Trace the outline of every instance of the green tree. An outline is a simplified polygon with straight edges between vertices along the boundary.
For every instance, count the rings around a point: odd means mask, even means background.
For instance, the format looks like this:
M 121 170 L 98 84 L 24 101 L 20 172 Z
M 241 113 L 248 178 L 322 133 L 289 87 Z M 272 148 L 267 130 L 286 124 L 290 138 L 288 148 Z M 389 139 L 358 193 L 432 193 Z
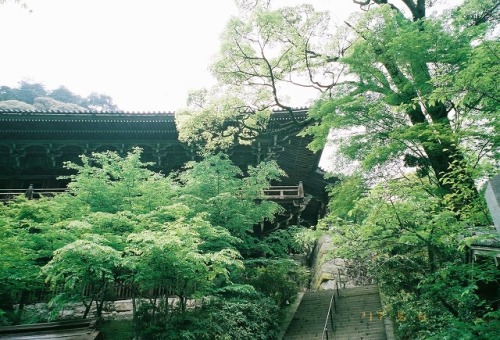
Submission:
M 329 230 L 334 240 L 336 256 L 342 257 L 352 262 L 359 272 L 349 272 L 352 278 L 365 282 L 367 275 L 377 281 L 387 297 L 386 312 L 396 320 L 398 335 L 402 338 L 419 338 L 438 337 L 457 326 L 474 337 L 489 338 L 499 321 L 498 316 L 491 315 L 491 304 L 483 300 L 477 288 L 477 281 L 494 282 L 500 278 L 492 260 L 482 265 L 467 263 L 463 249 L 479 230 L 470 225 L 485 224 L 486 216 L 482 214 L 482 221 L 478 222 L 477 215 L 466 221 L 457 218 L 455 212 L 443 203 L 437 186 L 413 176 L 409 178 L 388 180 L 371 188 L 367 195 L 359 197 L 348 214 L 331 214 L 321 222 Z M 481 233 L 492 233 L 492 227 L 483 227 Z M 483 327 L 473 327 L 479 321 Z
M 277 339 L 279 326 L 277 321 L 278 307 L 269 299 L 263 298 L 258 295 L 251 299 L 241 299 L 236 298 L 228 299 L 218 299 L 211 302 L 194 315 L 197 319 L 192 322 L 197 326 L 191 333 L 198 339 L 249 339 L 247 340 L 256 339 L 268 340 Z
M 162 204 L 157 201 L 154 206 L 146 199 L 160 198 L 163 193 L 168 195 L 163 199 L 164 204 L 170 196 L 164 189 L 168 189 L 168 184 L 161 184 L 168 180 L 147 169 L 148 163 L 141 163 L 141 152 L 140 148 L 135 148 L 123 158 L 116 152 L 93 153 L 91 157 L 81 156 L 82 165 L 69 162 L 65 166 L 69 169 L 78 172 L 68 177 L 72 180 L 68 186 L 71 193 L 85 205 L 89 206 L 94 211 L 114 213 L 126 210 L 137 213 L 151 210 Z M 155 190 L 157 195 L 151 195 Z M 147 203 L 146 207 L 141 203 Z
M 33 106 L 37 109 L 43 111 L 67 111 L 72 112 L 77 111 L 85 111 L 87 110 L 83 107 L 73 103 L 68 103 L 57 100 L 47 97 L 39 97 L 34 100 Z
M 44 85 L 40 83 L 32 83 L 25 81 L 20 81 L 18 89 L 14 92 L 15 98 L 12 98 L 29 104 L 33 104 L 35 99 L 39 97 L 45 97 L 47 94 L 47 92 Z
M 285 94 L 292 87 L 315 90 L 320 98 L 310 110 L 308 118 L 302 121 L 291 120 L 293 125 L 308 126 L 307 133 L 316 137 L 311 147 L 317 151 L 323 148 L 330 132 L 362 127 L 362 132 L 345 139 L 339 150 L 352 159 L 362 160 L 363 169 L 368 170 L 402 160 L 409 166 L 417 167 L 421 176 L 430 176 L 440 187 L 443 195 L 458 193 L 444 178 L 454 165 L 476 161 L 484 173 L 498 153 L 498 120 L 494 117 L 498 111 L 498 86 L 492 80 L 498 76 L 496 42 L 488 36 L 497 23 L 499 7 L 496 1 L 467 1 L 453 12 L 448 11 L 440 16 L 429 16 L 429 1 L 355 1 L 366 10 L 362 15 L 355 15 L 342 27 L 330 32 L 329 13 L 315 11 L 311 5 L 273 9 L 270 1 L 257 1 L 251 6 L 244 2 L 245 10 L 240 17 L 231 19 L 222 36 L 221 48 L 212 68 L 219 82 L 215 92 L 193 97 L 194 106 L 179 114 L 181 137 L 193 143 L 205 143 L 210 147 L 218 147 L 253 138 L 265 126 L 271 107 L 285 110 L 294 118 L 290 100 Z M 467 187 L 474 196 L 451 202 L 457 212 L 464 202 L 473 203 L 477 197 L 474 182 L 475 176 L 465 170 L 459 177 L 463 188 Z M 479 78 L 471 78 L 479 65 L 488 68 Z
M 24 110 L 29 111 L 36 110 L 35 106 L 17 100 L 9 99 L 10 100 L 5 100 L 0 102 L 0 109 L 7 110 Z
M 259 259 L 255 260 L 250 260 L 245 263 L 247 269 L 244 274 L 245 278 L 243 282 L 252 285 L 259 292 L 265 296 L 274 300 L 279 307 L 283 308 L 296 299 L 297 293 L 306 281 L 306 274 L 304 269 L 293 260 L 279 259 L 268 260 L 266 259 Z
M 127 254 L 126 261 L 129 271 L 125 278 L 137 288 L 137 297 L 149 298 L 149 304 L 142 304 L 139 313 L 139 319 L 135 319 L 138 327 L 144 331 L 158 324 L 169 324 L 175 314 L 183 314 L 188 312 L 187 305 L 188 299 L 201 298 L 212 293 L 217 283 L 221 284 L 227 281 L 229 268 L 242 266 L 238 252 L 230 245 L 237 240 L 230 236 L 228 232 L 220 228 L 214 228 L 206 221 L 199 217 L 187 220 L 181 220 L 164 224 L 159 231 L 145 231 L 128 235 L 128 245 L 125 252 Z M 174 296 L 179 300 L 173 304 L 168 300 L 169 296 Z M 162 288 L 166 293 L 159 295 L 152 292 Z
M 121 266 L 122 260 L 120 252 L 107 245 L 102 244 L 102 241 L 107 242 L 96 235 L 85 235 L 91 240 L 78 240 L 66 245 L 61 248 L 56 250 L 53 257 L 49 263 L 43 267 L 43 273 L 46 277 L 46 282 L 50 284 L 53 289 L 56 290 L 62 287 L 63 291 L 60 295 L 53 299 L 53 302 L 62 302 L 81 301 L 85 306 L 85 310 L 83 318 L 86 318 L 93 303 L 95 302 L 97 317 L 101 316 L 103 303 L 106 300 L 109 288 L 115 279 L 117 269 Z
M 465 144 L 463 134 L 492 148 L 492 139 L 481 139 L 481 134 L 471 135 L 472 130 L 463 128 L 462 124 L 469 124 L 477 126 L 478 120 L 473 119 L 471 110 L 454 111 L 461 96 L 456 90 L 453 96 L 436 100 L 436 92 L 440 72 L 456 73 L 471 60 L 467 57 L 474 55 L 472 41 L 486 38 L 487 25 L 466 27 L 455 30 L 445 24 L 446 18 L 425 18 L 426 9 L 424 1 L 419 1 L 417 6 L 408 0 L 407 5 L 413 17 L 407 18 L 393 6 L 385 6 L 369 11 L 354 23 L 349 25 L 355 37 L 350 47 L 339 61 L 348 67 L 348 74 L 352 80 L 342 85 L 328 98 L 319 101 L 311 111 L 311 115 L 322 122 L 319 127 L 310 127 L 309 132 L 326 137 L 324 124 L 330 128 L 350 128 L 361 126 L 365 127 L 365 133 L 354 136 L 341 149 L 352 158 L 362 159 L 366 170 L 392 159 L 404 157 L 407 165 L 418 167 L 422 176 L 432 172 L 432 176 L 445 193 L 451 193 L 455 190 L 443 179 L 455 162 L 462 162 L 469 152 L 480 158 L 484 155 L 482 147 L 474 148 L 472 143 Z M 464 173 L 460 178 L 464 185 L 475 188 L 470 174 Z M 487 131 L 483 124 L 477 130 Z M 462 202 L 454 202 L 457 210 Z M 488 10 L 496 6 L 491 1 Z M 498 92 L 498 88 L 490 89 Z
M 265 128 L 273 108 L 284 110 L 292 116 L 292 122 L 282 125 L 284 130 L 308 125 L 311 120 L 300 121 L 295 117 L 290 96 L 286 93 L 293 87 L 306 91 L 325 91 L 332 86 L 318 74 L 332 74 L 333 70 L 328 66 L 319 70 L 313 70 L 325 60 L 317 55 L 318 51 L 308 54 L 314 50 L 307 45 L 311 43 L 322 50 L 321 38 L 327 38 L 327 14 L 317 12 L 309 5 L 273 10 L 269 9 L 267 1 L 265 5 L 250 6 L 253 10 L 247 11 L 240 17 L 231 18 L 223 32 L 220 50 L 211 68 L 218 81 L 218 85 L 212 90 L 203 92 L 203 97 L 195 94 L 190 99 L 202 98 L 204 100 L 192 100 L 189 109 L 180 112 L 178 117 L 181 139 L 193 143 L 206 144 L 209 149 L 220 147 L 225 148 L 237 142 L 244 143 L 252 139 Z
M 100 94 L 93 91 L 90 95 L 85 98 L 81 104 L 82 105 L 87 108 L 94 111 L 119 111 L 118 107 L 113 103 L 113 99 L 109 96 L 104 94 Z
M 0 272 L 2 284 L 2 304 L 0 308 L 8 312 L 9 321 L 15 323 L 24 322 L 24 304 L 36 302 L 37 297 L 46 290 L 40 274 L 40 268 L 50 260 L 54 251 L 68 243 L 73 241 L 87 231 L 78 226 L 70 225 L 60 222 L 78 210 L 67 205 L 65 200 L 42 199 L 38 200 L 28 200 L 22 197 L 0 206 L 0 230 L 2 234 L 3 244 L 0 248 Z M 14 307 L 17 303 L 17 313 L 13 315 Z
M 37 278 L 39 268 L 36 264 L 35 259 L 29 246 L 26 241 L 29 236 L 28 231 L 24 230 L 17 230 L 12 227 L 11 223 L 15 223 L 12 219 L 8 219 L 4 217 L 0 223 L 0 235 L 3 241 L 0 247 L 0 256 L 2 260 L 0 263 L 0 279 L 2 283 L 2 288 L 0 292 L 0 311 L 4 312 L 6 320 L 1 323 L 10 321 L 19 322 L 24 305 L 28 302 L 28 297 L 30 292 L 40 286 L 40 282 Z M 17 316 L 15 313 L 14 305 L 19 304 Z M 0 320 L 3 319 L 0 315 Z
M 188 163 L 184 172 L 180 174 L 177 179 L 183 186 L 182 191 L 178 192 L 178 201 L 187 205 L 196 213 L 207 213 L 207 219 L 213 226 L 221 226 L 228 230 L 232 235 L 242 240 L 238 247 L 244 256 L 261 251 L 255 246 L 260 235 L 258 230 L 253 231 L 255 226 L 266 220 L 273 221 L 275 216 L 281 209 L 277 203 L 261 199 L 263 190 L 269 187 L 271 182 L 281 177 L 284 173 L 275 162 L 262 163 L 254 167 L 248 167 L 247 176 L 243 177 L 243 172 L 229 160 L 225 154 L 209 155 L 202 161 Z

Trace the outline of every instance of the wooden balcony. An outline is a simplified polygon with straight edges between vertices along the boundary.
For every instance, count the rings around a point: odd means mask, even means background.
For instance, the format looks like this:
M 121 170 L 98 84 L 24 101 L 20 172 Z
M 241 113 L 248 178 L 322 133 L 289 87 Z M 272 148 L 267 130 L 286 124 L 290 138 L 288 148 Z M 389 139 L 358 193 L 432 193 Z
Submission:
M 303 186 L 301 181 L 298 186 L 272 186 L 267 189 L 263 190 L 263 198 L 270 200 L 283 200 L 304 199 L 304 191 Z

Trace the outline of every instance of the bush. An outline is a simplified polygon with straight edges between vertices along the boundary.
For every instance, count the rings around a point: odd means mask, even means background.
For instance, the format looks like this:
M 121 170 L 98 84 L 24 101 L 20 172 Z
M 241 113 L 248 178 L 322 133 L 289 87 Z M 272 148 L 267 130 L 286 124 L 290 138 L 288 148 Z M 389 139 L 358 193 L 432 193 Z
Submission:
M 291 260 L 264 260 L 253 263 L 253 267 L 251 262 L 247 262 L 247 283 L 255 287 L 255 289 L 267 297 L 272 298 L 278 305 L 282 307 L 295 300 L 302 284 L 305 282 L 307 275 L 303 267 Z
M 279 308 L 272 299 L 260 297 L 249 300 L 238 298 L 224 299 L 214 298 L 203 306 L 183 313 L 170 313 L 167 318 L 157 318 L 158 322 L 151 323 L 148 327 L 142 329 L 141 334 L 142 338 L 156 340 L 164 339 L 209 340 L 215 339 L 264 340 L 276 339 L 278 335 L 278 325 L 280 318 Z

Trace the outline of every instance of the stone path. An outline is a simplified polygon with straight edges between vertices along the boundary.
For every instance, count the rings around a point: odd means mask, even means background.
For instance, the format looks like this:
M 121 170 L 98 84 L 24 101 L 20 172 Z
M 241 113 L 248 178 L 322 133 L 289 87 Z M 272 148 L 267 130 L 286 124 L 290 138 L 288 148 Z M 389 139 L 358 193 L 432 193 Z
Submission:
M 386 333 L 386 321 L 381 312 L 381 304 L 379 291 L 377 286 L 373 285 L 342 289 L 340 292 L 340 299 L 338 300 L 337 313 L 333 313 L 334 332 L 329 331 L 329 339 L 344 340 L 352 340 L 356 339 L 371 340 L 380 340 L 393 339 L 391 334 L 392 330 L 389 326 Z M 283 340 L 307 340 L 322 339 L 322 337 L 331 298 L 334 290 L 326 290 L 324 291 L 313 291 L 305 293 L 299 306 L 284 336 Z

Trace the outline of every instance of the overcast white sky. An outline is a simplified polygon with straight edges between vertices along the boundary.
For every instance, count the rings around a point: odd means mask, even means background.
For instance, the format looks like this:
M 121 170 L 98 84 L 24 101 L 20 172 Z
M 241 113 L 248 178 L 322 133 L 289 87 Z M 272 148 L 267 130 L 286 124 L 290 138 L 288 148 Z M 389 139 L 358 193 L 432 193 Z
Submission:
M 208 69 L 211 59 L 219 48 L 219 37 L 229 17 L 236 14 L 234 0 L 25 0 L 29 10 L 23 9 L 12 0 L 8 0 L 0 9 L 1 52 L 0 57 L 0 85 L 15 86 L 22 80 L 41 82 L 50 90 L 62 85 L 73 92 L 85 97 L 91 92 L 103 93 L 111 96 L 120 109 L 128 111 L 175 111 L 184 106 L 188 90 L 212 85 L 213 81 Z M 350 0 L 278 0 L 282 4 L 310 2 L 320 9 L 331 8 L 333 16 L 340 19 L 356 8 Z

